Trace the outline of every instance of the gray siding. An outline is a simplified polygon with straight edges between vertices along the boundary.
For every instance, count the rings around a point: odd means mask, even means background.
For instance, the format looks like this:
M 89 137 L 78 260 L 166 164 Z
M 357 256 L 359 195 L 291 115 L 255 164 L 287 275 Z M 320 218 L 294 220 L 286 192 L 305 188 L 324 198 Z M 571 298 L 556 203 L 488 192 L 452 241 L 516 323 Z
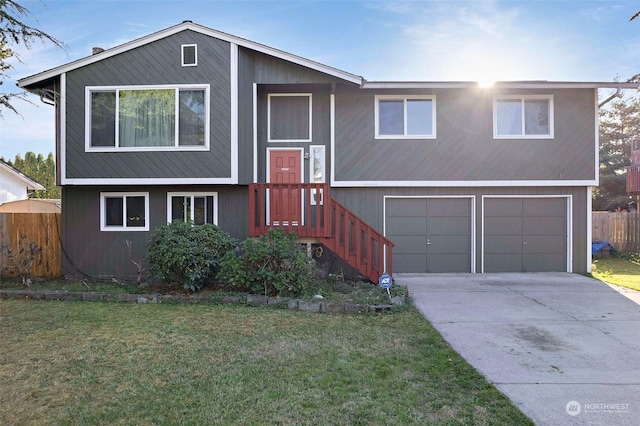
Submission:
M 63 261 L 63 274 L 67 277 L 81 278 L 87 276 L 98 278 L 134 279 L 137 271 L 127 254 L 126 240 L 131 240 L 135 258 L 139 259 L 145 256 L 147 243 L 154 229 L 165 224 L 167 219 L 167 192 L 218 192 L 218 225 L 236 239 L 245 239 L 248 234 L 248 195 L 246 186 L 204 186 L 141 187 L 137 186 L 85 187 L 67 186 L 63 188 L 63 209 L 62 240 L 64 252 Z M 149 192 L 150 232 L 100 232 L 100 192 L 146 192 Z
M 509 187 L 505 188 L 497 187 L 462 188 L 397 188 L 381 187 L 379 188 L 331 188 L 331 196 L 351 210 L 363 220 L 380 232 L 383 232 L 384 220 L 384 196 L 474 196 L 475 200 L 476 258 L 476 271 L 480 272 L 481 268 L 482 226 L 482 195 L 502 195 L 521 196 L 544 195 L 572 195 L 573 209 L 571 214 L 573 241 L 573 259 L 572 268 L 574 273 L 586 273 L 587 269 L 586 255 L 592 243 L 587 240 L 587 217 L 590 213 L 587 209 L 587 189 L 583 187 Z
M 424 181 L 502 181 L 525 180 L 591 180 L 595 178 L 595 91 L 591 89 L 574 89 L 501 91 L 472 89 L 399 90 L 395 91 L 341 90 L 336 93 L 336 181 L 401 181 L 405 180 Z M 421 94 L 436 95 L 437 139 L 409 140 L 375 140 L 375 94 L 410 95 Z M 554 95 L 554 139 L 493 139 L 493 98 L 495 94 Z
M 326 86 L 304 85 L 286 86 L 282 87 L 270 85 L 261 87 L 258 98 L 258 181 L 266 182 L 266 158 L 267 148 L 304 147 L 305 153 L 309 153 L 309 145 L 325 145 L 325 168 L 327 176 L 330 170 L 330 91 Z M 268 142 L 267 127 L 267 101 L 269 93 L 312 93 L 312 142 Z M 309 173 L 310 161 L 306 160 L 304 164 L 305 169 L 303 173 L 304 181 L 309 182 Z M 328 175 L 325 180 L 329 182 Z
M 70 72 L 67 76 L 66 173 L 67 178 L 227 178 L 231 177 L 230 116 L 230 48 L 228 43 L 189 31 L 185 31 Z M 210 150 L 195 152 L 130 152 L 108 153 L 85 152 L 85 86 L 152 85 L 156 84 L 210 84 Z M 181 44 L 198 44 L 198 67 L 181 67 Z

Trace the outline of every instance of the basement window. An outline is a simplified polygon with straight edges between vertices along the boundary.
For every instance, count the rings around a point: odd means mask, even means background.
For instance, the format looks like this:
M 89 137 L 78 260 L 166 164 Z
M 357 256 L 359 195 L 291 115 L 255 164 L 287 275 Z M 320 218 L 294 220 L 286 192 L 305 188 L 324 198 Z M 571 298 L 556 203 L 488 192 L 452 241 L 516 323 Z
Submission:
M 182 51 L 182 66 L 185 67 L 197 66 L 197 44 L 190 44 L 186 45 L 181 45 Z

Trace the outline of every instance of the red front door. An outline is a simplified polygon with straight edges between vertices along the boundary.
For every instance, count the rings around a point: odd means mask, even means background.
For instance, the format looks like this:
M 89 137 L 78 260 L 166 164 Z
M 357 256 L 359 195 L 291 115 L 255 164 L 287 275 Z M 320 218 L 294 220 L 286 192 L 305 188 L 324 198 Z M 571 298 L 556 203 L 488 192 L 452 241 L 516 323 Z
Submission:
M 288 184 L 296 184 L 302 182 L 301 150 L 269 150 L 269 183 Z M 270 205 L 269 209 L 271 222 L 275 224 L 299 224 L 301 219 L 301 190 L 293 190 L 285 188 L 270 188 L 270 192 L 269 199 Z

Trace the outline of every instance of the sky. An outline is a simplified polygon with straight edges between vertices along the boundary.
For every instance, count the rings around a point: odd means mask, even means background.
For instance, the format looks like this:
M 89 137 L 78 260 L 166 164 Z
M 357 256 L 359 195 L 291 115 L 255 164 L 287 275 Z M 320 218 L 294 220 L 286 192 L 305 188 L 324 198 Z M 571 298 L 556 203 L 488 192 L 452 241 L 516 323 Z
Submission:
M 561 0 L 548 1 L 484 0 L 466 1 L 448 0 L 385 1 L 379 0 L 200 1 L 114 0 L 16 0 L 31 12 L 22 21 L 53 36 L 65 44 L 65 49 L 37 42 L 27 49 L 23 46 L 13 47 L 21 61 L 11 60 L 12 68 L 0 88 L 0 92 L 15 92 L 17 80 L 90 55 L 92 47 L 109 48 L 175 25 L 186 20 L 257 42 L 361 76 L 370 81 L 499 81 L 532 80 L 600 82 L 624 81 L 640 73 L 640 18 L 628 21 L 640 8 L 640 1 L 616 0 L 587 1 Z M 54 128 L 54 108 L 31 96 L 31 103 L 15 101 L 19 116 L 8 110 L 0 110 L 0 156 L 10 160 L 29 151 L 46 156 L 55 150 Z

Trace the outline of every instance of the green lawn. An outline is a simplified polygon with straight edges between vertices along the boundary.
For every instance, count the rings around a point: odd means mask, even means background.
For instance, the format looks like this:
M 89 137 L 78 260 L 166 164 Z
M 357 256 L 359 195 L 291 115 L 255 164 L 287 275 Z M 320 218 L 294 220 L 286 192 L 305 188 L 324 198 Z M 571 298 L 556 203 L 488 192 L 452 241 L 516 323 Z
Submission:
M 605 282 L 637 290 L 640 290 L 640 263 L 634 258 L 620 256 L 617 257 L 597 259 L 594 263 L 592 269 L 592 276 L 597 279 Z
M 77 302 L 0 300 L 0 424 L 285 424 L 532 424 L 525 416 L 463 360 L 413 307 L 383 315 L 331 315 L 229 305 L 124 304 Z

